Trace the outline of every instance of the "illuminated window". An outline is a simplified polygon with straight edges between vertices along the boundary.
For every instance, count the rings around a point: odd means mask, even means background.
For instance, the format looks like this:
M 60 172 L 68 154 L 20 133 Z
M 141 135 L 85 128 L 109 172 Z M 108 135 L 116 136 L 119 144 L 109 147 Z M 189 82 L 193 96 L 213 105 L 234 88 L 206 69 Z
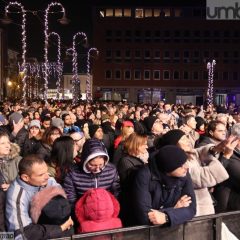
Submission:
M 156 17 L 160 17 L 160 9 L 154 9 L 153 16 Z
M 164 8 L 163 11 L 165 13 L 165 17 L 170 17 L 171 13 L 170 15 L 170 9 L 168 8 Z
M 101 17 L 105 17 L 105 13 L 104 10 L 100 10 L 99 13 L 100 18 Z
M 125 9 L 123 10 L 124 12 L 124 17 L 131 17 L 131 9 Z
M 113 9 L 106 9 L 106 17 L 113 17 Z
M 152 17 L 152 9 L 145 9 L 145 17 Z
M 143 9 L 135 9 L 135 18 L 143 18 L 144 15 L 143 12 L 144 14 Z
M 122 17 L 123 16 L 122 13 L 122 9 L 115 9 L 115 17 Z
M 176 17 L 180 17 L 181 15 L 181 9 L 174 9 L 174 16 Z

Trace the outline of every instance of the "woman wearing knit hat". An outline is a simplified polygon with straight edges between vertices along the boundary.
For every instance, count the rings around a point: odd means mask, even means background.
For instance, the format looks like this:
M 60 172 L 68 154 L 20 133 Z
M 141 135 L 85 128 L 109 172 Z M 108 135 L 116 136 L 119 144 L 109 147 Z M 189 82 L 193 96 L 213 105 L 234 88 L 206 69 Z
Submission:
M 175 129 L 168 132 L 159 140 L 158 144 L 158 148 L 168 145 L 175 145 L 180 148 L 184 150 L 187 155 L 188 159 L 189 168 L 189 172 L 193 182 L 196 197 L 197 205 L 197 211 L 196 216 L 204 215 L 213 214 L 215 213 L 213 200 L 209 192 L 208 188 L 213 187 L 218 184 L 228 179 L 228 175 L 225 169 L 219 160 L 209 153 L 209 149 L 214 145 L 210 144 L 199 148 L 194 149 L 189 139 L 184 132 L 179 129 Z
M 133 224 L 137 225 L 160 224 L 164 224 L 170 226 L 174 226 L 178 224 L 181 224 L 192 219 L 196 212 L 196 201 L 191 179 L 188 173 L 187 156 L 185 152 L 176 146 L 165 146 L 158 151 L 152 158 L 148 165 L 146 165 L 136 172 L 135 176 L 131 185 L 131 191 L 128 197 L 131 201 L 131 207 L 128 212 L 129 216 L 134 219 Z

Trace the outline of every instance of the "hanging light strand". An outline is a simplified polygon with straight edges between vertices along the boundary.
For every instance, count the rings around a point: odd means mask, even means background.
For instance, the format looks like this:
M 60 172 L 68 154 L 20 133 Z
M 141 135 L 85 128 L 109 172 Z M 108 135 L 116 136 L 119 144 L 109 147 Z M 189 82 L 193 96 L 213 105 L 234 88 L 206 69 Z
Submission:
M 22 26 L 21 24 L 22 30 L 22 67 L 21 67 L 23 74 L 24 74 L 22 79 L 23 89 L 23 94 L 22 96 L 24 105 L 25 107 L 27 103 L 26 96 L 26 82 L 27 78 L 26 61 L 26 12 L 22 4 L 16 1 L 14 2 L 9 2 L 9 3 L 5 8 L 5 13 L 8 14 L 10 6 L 16 6 L 20 8 L 21 9 L 22 17 Z
M 51 35 L 56 37 L 57 39 L 57 62 L 56 66 L 57 76 L 57 80 L 56 84 L 57 88 L 57 98 L 59 101 L 60 96 L 61 80 L 62 74 L 63 70 L 62 72 L 62 67 L 63 67 L 61 63 L 61 40 L 59 34 L 55 32 L 51 32 L 48 37 L 52 36 Z
M 90 72 L 90 58 L 91 52 L 94 52 L 94 50 L 97 54 L 98 56 L 98 52 L 99 53 L 97 48 L 91 48 L 88 50 L 87 59 L 87 73 L 86 88 L 86 100 L 88 101 L 92 101 L 92 94 L 91 87 Z
M 48 79 L 49 75 L 48 73 L 49 69 L 48 56 L 48 42 L 49 38 L 48 29 L 48 16 L 50 12 L 50 8 L 56 6 L 60 6 L 62 10 L 64 17 L 65 15 L 65 10 L 61 3 L 55 2 L 51 2 L 53 3 L 50 3 L 45 11 L 44 24 L 45 27 L 44 30 L 45 39 L 44 44 L 44 96 L 45 104 L 47 104 L 48 86 Z
M 214 73 L 216 62 L 215 60 L 212 60 L 212 62 L 208 62 L 207 64 L 208 74 L 208 82 L 207 97 L 207 101 L 208 105 L 212 105 L 213 103 L 214 93 L 214 89 L 213 85 L 214 81 Z
M 87 41 L 87 37 L 85 33 L 83 32 L 77 32 L 73 37 L 72 57 L 72 67 L 73 71 L 72 84 L 72 91 L 73 97 L 72 101 L 73 105 L 77 104 L 79 102 L 80 98 L 81 91 L 80 84 L 80 80 L 78 74 L 78 66 L 77 57 L 78 57 L 76 49 L 76 38 L 79 37 L 83 37 L 83 41 Z

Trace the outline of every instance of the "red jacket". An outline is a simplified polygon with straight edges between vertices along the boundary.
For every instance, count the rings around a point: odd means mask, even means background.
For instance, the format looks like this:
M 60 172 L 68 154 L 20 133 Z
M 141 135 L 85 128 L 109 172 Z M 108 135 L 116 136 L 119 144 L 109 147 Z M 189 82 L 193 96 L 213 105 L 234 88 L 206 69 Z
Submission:
M 78 231 L 78 233 L 98 231 L 106 230 L 111 229 L 123 227 L 121 221 L 118 217 L 119 211 L 120 211 L 120 207 L 119 203 L 115 197 L 111 193 L 104 189 L 101 188 L 89 189 L 81 198 L 80 198 L 76 204 L 75 211 L 77 219 L 80 225 Z

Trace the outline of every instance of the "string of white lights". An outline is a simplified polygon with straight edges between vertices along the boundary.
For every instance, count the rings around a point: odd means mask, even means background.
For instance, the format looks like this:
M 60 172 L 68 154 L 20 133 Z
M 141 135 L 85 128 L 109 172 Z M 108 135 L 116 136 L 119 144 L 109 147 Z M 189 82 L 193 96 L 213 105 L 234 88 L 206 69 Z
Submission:
M 61 80 L 63 69 L 62 71 L 61 56 L 61 40 L 59 34 L 55 32 L 51 32 L 48 37 L 50 37 L 52 35 L 56 37 L 57 39 L 57 64 L 56 68 L 57 76 L 57 80 L 56 84 L 57 88 L 57 99 L 61 98 L 60 97 Z
M 72 55 L 72 66 L 73 71 L 72 84 L 72 95 L 73 93 L 72 104 L 74 105 L 78 103 L 80 99 L 81 90 L 80 85 L 80 80 L 78 74 L 78 65 L 77 58 L 78 56 L 76 48 L 76 38 L 79 37 L 83 37 L 83 40 L 84 42 L 87 41 L 87 37 L 85 33 L 83 32 L 77 32 L 73 37 Z
M 49 11 L 51 7 L 57 6 L 61 7 L 62 11 L 65 17 L 65 10 L 61 3 L 55 2 L 51 2 L 53 3 L 48 4 L 48 6 L 46 10 L 45 9 L 44 24 L 45 27 L 44 30 L 45 39 L 44 44 L 44 63 L 45 67 L 44 72 L 44 99 L 46 104 L 47 104 L 48 86 L 48 76 L 49 78 L 48 71 L 48 41 L 49 37 L 48 28 L 48 16 L 50 12 L 51 11 Z
M 90 73 L 90 56 L 91 52 L 95 51 L 97 54 L 97 56 L 99 52 L 97 48 L 91 48 L 88 50 L 87 59 L 87 73 L 86 88 L 86 100 L 88 101 L 92 101 L 92 93 L 91 88 Z
M 212 105 L 214 101 L 213 102 L 214 94 L 214 89 L 213 85 L 214 81 L 214 73 L 216 62 L 215 60 L 212 60 L 212 62 L 208 62 L 207 64 L 208 74 L 208 82 L 207 97 L 207 101 L 208 105 Z
M 28 75 L 27 77 L 26 62 L 26 12 L 23 5 L 20 3 L 16 1 L 14 2 L 9 2 L 9 3 L 5 8 L 5 13 L 8 14 L 10 6 L 19 6 L 17 7 L 21 8 L 22 18 L 22 55 L 22 68 L 23 76 L 22 80 L 23 88 L 23 96 L 22 94 L 23 102 L 23 103 L 25 107 L 27 103 L 26 96 L 26 82 Z

